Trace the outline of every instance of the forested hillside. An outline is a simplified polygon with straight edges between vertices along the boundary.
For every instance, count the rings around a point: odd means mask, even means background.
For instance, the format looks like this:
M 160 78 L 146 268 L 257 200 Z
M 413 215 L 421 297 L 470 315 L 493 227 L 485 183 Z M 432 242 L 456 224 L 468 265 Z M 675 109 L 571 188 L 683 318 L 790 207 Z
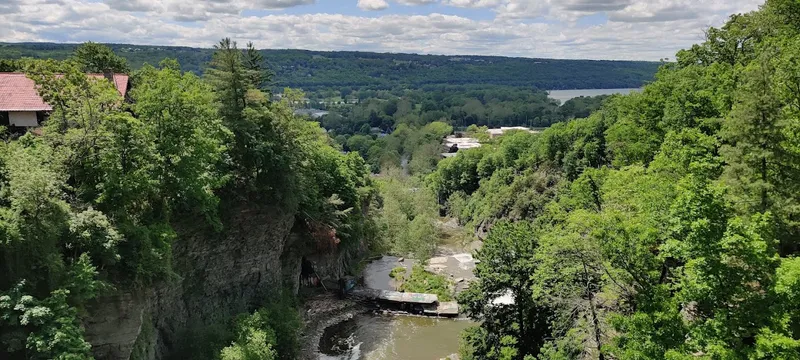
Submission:
M 479 88 L 448 88 L 412 91 L 408 90 L 398 93 L 380 92 L 356 104 L 334 105 L 323 104 L 319 107 L 331 111 L 331 115 L 323 117 L 321 123 L 327 129 L 339 134 L 353 134 L 364 128 L 376 127 L 387 131 L 400 124 L 415 125 L 423 125 L 434 121 L 443 120 L 458 128 L 465 128 L 470 125 L 494 127 L 509 126 L 545 127 L 554 123 L 575 117 L 585 117 L 599 108 L 601 103 L 609 96 L 583 97 L 572 99 L 562 104 L 548 97 L 546 92 L 517 88 L 486 86 Z
M 574 60 L 538 59 L 478 56 L 453 56 L 377 53 L 342 51 L 329 52 L 298 50 L 260 50 L 270 68 L 275 74 L 273 86 L 277 89 L 289 87 L 312 91 L 345 88 L 351 90 L 370 89 L 418 88 L 430 85 L 466 85 L 470 84 L 515 86 L 545 89 L 636 88 L 651 80 L 659 64 L 655 62 Z M 133 69 L 138 69 L 145 63 L 155 65 L 165 58 L 177 59 L 183 70 L 202 74 L 213 53 L 212 49 L 160 46 L 144 46 L 120 44 L 109 44 L 113 51 L 126 59 Z M 72 44 L 30 43 L 0 44 L 0 59 L 14 59 L 25 57 L 62 60 L 68 58 L 77 46 Z
M 114 45 L 118 55 L 102 45 L 0 44 L 0 57 L 50 57 L 61 60 L 0 60 L 0 71 L 26 71 L 53 110 L 43 129 L 20 136 L 1 131 L 0 164 L 0 359 L 90 359 L 93 351 L 85 336 L 90 304 L 105 294 L 151 289 L 161 282 L 195 290 L 202 302 L 252 287 L 219 290 L 201 281 L 182 283 L 187 270 L 175 266 L 172 252 L 181 236 L 181 219 L 206 235 L 228 231 L 227 222 L 238 205 L 278 209 L 270 214 L 295 219 L 289 226 L 301 249 L 368 248 L 378 254 L 412 255 L 421 263 L 436 253 L 443 227 L 440 210 L 481 239 L 474 281 L 458 281 L 467 289 L 456 296 L 461 310 L 477 322 L 461 335 L 460 360 L 655 360 L 800 359 L 800 112 L 800 1 L 768 0 L 758 12 L 732 16 L 723 27 L 707 29 L 705 41 L 677 54 L 675 63 L 664 63 L 643 91 L 629 95 L 577 100 L 560 107 L 541 92 L 515 86 L 568 87 L 578 84 L 643 83 L 652 64 L 522 59 L 240 49 L 226 38 L 212 50 Z M 132 358 L 148 358 L 144 337 L 181 336 L 182 343 L 162 344 L 174 359 L 297 359 L 300 322 L 291 293 L 261 283 L 259 271 L 251 280 L 269 292 L 264 298 L 241 300 L 242 314 L 207 320 L 217 325 L 177 335 L 177 321 L 139 326 Z M 292 107 L 306 102 L 303 92 L 286 88 L 278 102 L 265 90 L 286 85 L 348 94 L 361 91 L 369 96 L 355 104 L 328 104 L 335 113 L 316 122 L 294 116 Z M 451 280 L 414 267 L 400 289 L 431 292 L 449 300 Z M 441 140 L 461 126 L 483 145 L 441 160 Z M 106 80 L 86 77 L 85 72 L 127 72 L 136 67 L 127 101 Z M 516 130 L 492 139 L 480 125 L 551 125 L 537 134 Z M 272 273 L 261 256 L 246 266 Z M 232 263 L 249 254 L 234 246 Z M 277 272 L 287 258 L 276 252 Z M 248 209 L 235 214 L 245 218 L 254 213 Z
M 382 168 L 401 166 L 401 158 L 406 158 L 413 164 L 411 173 L 427 173 L 436 165 L 442 153 L 441 139 L 451 133 L 453 129 L 481 128 L 485 131 L 487 127 L 498 128 L 504 126 L 546 127 L 558 122 L 578 117 L 584 117 L 598 109 L 609 96 L 585 97 L 575 98 L 562 105 L 547 96 L 546 92 L 488 86 L 482 89 L 448 89 L 425 91 L 405 91 L 399 96 L 386 92 L 382 92 L 357 104 L 335 105 L 324 106 L 331 113 L 321 117 L 320 123 L 345 151 L 358 151 L 376 173 Z
M 479 278 L 458 300 L 480 325 L 464 334 L 461 359 L 800 359 L 800 230 L 800 1 L 769 0 L 760 11 L 732 17 L 723 27 L 708 29 L 706 41 L 678 53 L 676 63 L 662 66 L 654 81 L 640 93 L 613 98 L 589 117 L 556 124 L 539 135 L 520 132 L 504 136 L 496 143 L 443 160 L 427 181 L 445 202 L 449 213 L 485 237 L 484 247 L 477 252 Z M 494 301 L 502 295 L 512 295 L 513 303 Z
M 193 218 L 191 228 L 206 229 L 205 237 L 232 231 L 225 221 L 246 208 L 254 215 L 267 206 L 288 219 L 298 218 L 293 229 L 309 242 L 294 244 L 301 249 L 322 246 L 356 247 L 372 230 L 366 207 L 374 193 L 365 163 L 357 154 L 342 155 L 318 124 L 294 117 L 289 93 L 283 102 L 271 102 L 268 96 L 257 89 L 265 68 L 226 38 L 217 47 L 204 78 L 183 71 L 175 60 L 163 60 L 157 67 L 146 65 L 134 74 L 128 103 L 108 80 L 87 77 L 85 73 L 105 69 L 126 72 L 127 62 L 104 47 L 91 43 L 78 48 L 68 60 L 24 62 L 15 70 L 25 70 L 53 110 L 41 131 L 29 132 L 19 138 L 3 129 L 0 150 L 0 359 L 89 359 L 93 355 L 82 325 L 92 302 L 103 296 L 126 293 L 141 294 L 159 284 L 178 289 L 190 269 L 174 268 L 172 249 L 182 235 L 177 224 Z M 292 292 L 281 292 L 281 282 L 269 286 L 267 298 L 237 306 L 244 312 L 253 306 L 266 306 L 254 314 L 241 317 L 234 328 L 222 307 L 203 321 L 215 322 L 218 330 L 198 343 L 190 334 L 180 341 L 189 345 L 171 344 L 164 352 L 176 358 L 243 360 L 246 354 L 259 354 L 259 359 L 290 359 L 296 357 L 298 318 L 291 300 Z M 132 336 L 138 346 L 131 357 L 144 359 L 156 330 L 149 314 L 139 313 L 134 317 L 143 322 Z M 171 332 L 184 331 L 188 324 L 168 323 Z M 230 303 L 223 293 L 202 297 L 208 303 L 217 295 Z M 102 336 L 118 339 L 117 327 Z M 260 262 L 258 268 L 271 266 Z

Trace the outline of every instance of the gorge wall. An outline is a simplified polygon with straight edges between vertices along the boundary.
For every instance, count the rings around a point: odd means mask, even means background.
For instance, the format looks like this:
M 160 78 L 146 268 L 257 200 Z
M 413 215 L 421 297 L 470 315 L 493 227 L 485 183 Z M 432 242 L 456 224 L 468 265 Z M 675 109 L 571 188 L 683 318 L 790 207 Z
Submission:
M 300 238 L 292 235 L 294 212 L 283 212 L 278 209 L 235 208 L 229 211 L 222 233 L 205 226 L 203 219 L 185 219 L 176 225 L 180 238 L 173 244 L 173 266 L 175 277 L 164 280 L 151 288 L 133 291 L 121 291 L 114 295 L 100 298 L 88 309 L 89 313 L 84 322 L 87 340 L 92 344 L 96 359 L 162 359 L 174 351 L 192 330 L 226 322 L 239 313 L 250 311 L 262 304 L 270 296 L 275 296 L 284 285 L 296 291 L 302 258 L 297 246 L 290 246 Z

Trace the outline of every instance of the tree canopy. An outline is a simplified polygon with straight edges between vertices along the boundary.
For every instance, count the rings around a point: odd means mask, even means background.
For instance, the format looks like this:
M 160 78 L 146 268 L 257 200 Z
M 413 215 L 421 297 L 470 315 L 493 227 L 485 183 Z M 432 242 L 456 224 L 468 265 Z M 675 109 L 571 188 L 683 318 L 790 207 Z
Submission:
M 428 179 L 449 213 L 484 237 L 484 248 L 476 253 L 479 280 L 461 298 L 471 316 L 484 322 L 464 335 L 464 358 L 499 359 L 789 359 L 800 357 L 800 335 L 797 331 L 793 284 L 797 283 L 798 221 L 800 175 L 797 68 L 800 8 L 795 1 L 770 0 L 757 12 L 732 16 L 724 26 L 708 30 L 706 41 L 678 53 L 677 63 L 663 64 L 654 81 L 640 93 L 610 98 L 592 115 L 556 124 L 540 134 L 514 134 L 442 161 Z M 505 293 L 514 295 L 513 303 L 497 301 Z M 545 314 L 544 326 L 539 326 L 537 316 Z
M 230 40 L 222 40 L 205 79 L 181 70 L 177 60 L 163 60 L 157 67 L 146 65 L 131 75 L 132 87 L 127 102 L 108 79 L 87 77 L 85 72 L 126 70 L 125 62 L 105 46 L 89 43 L 77 48 L 74 58 L 63 62 L 30 60 L 22 66 L 53 110 L 36 136 L 32 131 L 21 136 L 3 130 L 4 142 L 0 143 L 0 324 L 0 357 L 7 359 L 90 359 L 90 346 L 84 339 L 80 319 L 90 300 L 118 291 L 143 289 L 175 278 L 176 270 L 172 268 L 172 245 L 180 236 L 175 220 L 184 217 L 199 217 L 211 231 L 222 231 L 225 225 L 222 214 L 231 206 L 276 207 L 297 217 L 299 231 L 305 231 L 309 243 L 300 245 L 315 249 L 318 245 L 356 246 L 372 229 L 367 208 L 373 193 L 367 165 L 358 155 L 341 154 L 318 124 L 294 116 L 288 102 L 273 102 L 258 88 L 265 79 L 259 58 L 249 57 Z M 255 314 L 222 356 L 226 358 L 292 358 L 296 349 L 296 328 L 278 314 Z
M 279 89 L 286 87 L 299 88 L 309 92 L 355 89 L 384 90 L 398 88 L 420 88 L 430 85 L 495 85 L 549 89 L 637 88 L 651 80 L 659 65 L 657 62 L 512 58 L 496 56 L 457 56 L 402 54 L 389 54 L 349 51 L 259 50 L 269 68 L 274 74 L 272 88 Z M 177 59 L 184 70 L 200 75 L 206 71 L 215 51 L 201 48 L 120 44 L 106 44 L 113 52 L 126 59 L 133 69 L 137 69 L 146 64 L 156 65 L 165 58 Z M 37 43 L 4 44 L 0 44 L 0 59 L 34 58 L 63 60 L 69 57 L 77 45 L 69 44 Z M 248 52 L 248 59 L 256 54 Z

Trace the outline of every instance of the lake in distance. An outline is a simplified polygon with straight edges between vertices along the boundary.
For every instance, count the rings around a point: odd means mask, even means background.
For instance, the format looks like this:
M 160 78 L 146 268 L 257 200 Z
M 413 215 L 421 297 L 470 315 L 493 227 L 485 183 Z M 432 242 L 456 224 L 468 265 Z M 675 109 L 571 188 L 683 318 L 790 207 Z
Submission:
M 585 96 L 597 96 L 601 95 L 624 94 L 622 95 L 628 94 L 634 91 L 640 91 L 642 88 L 620 88 L 616 89 L 586 89 L 564 90 L 548 90 L 549 97 L 561 101 L 562 104 L 570 99 Z

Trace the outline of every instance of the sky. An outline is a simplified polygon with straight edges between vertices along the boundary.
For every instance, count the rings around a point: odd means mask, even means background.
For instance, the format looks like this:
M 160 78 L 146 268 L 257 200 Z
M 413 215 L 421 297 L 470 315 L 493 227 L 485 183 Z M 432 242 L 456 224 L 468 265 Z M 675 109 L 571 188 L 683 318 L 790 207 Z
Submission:
M 259 48 L 294 48 L 316 50 L 344 50 L 438 54 L 496 55 L 547 58 L 648 60 L 671 59 L 677 51 L 702 41 L 705 28 L 722 25 L 731 14 L 757 10 L 764 0 L 0 0 L 0 42 L 80 42 L 89 41 L 146 45 L 170 45 L 210 47 L 225 36 L 243 43 L 251 41 Z

